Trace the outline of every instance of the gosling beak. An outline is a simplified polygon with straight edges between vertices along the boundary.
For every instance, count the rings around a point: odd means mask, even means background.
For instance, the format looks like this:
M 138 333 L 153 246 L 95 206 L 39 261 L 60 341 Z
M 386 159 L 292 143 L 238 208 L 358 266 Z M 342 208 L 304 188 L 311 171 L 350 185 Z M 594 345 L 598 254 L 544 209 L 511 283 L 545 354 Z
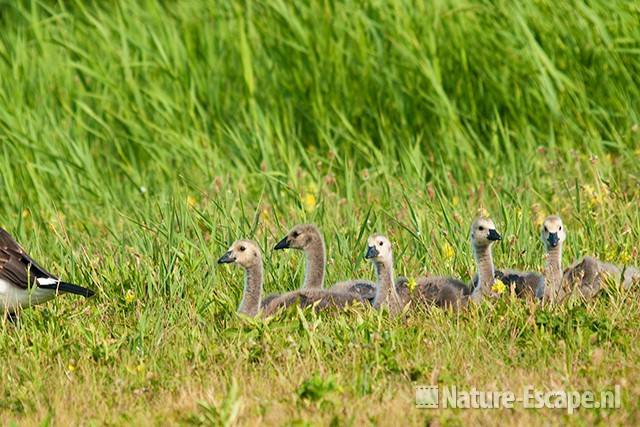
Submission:
M 368 247 L 367 251 L 365 255 L 365 259 L 371 259 L 376 257 L 380 254 L 375 246 L 368 246 Z
M 235 260 L 235 256 L 234 258 L 231 251 L 227 251 L 223 256 L 218 259 L 217 263 L 220 264 L 233 263 Z
M 289 245 L 288 237 L 284 237 L 280 242 L 278 242 L 274 248 L 274 250 L 280 250 L 290 248 L 290 243 Z
M 549 233 L 548 239 L 547 240 L 550 246 L 556 248 L 559 242 L 558 232 L 555 233 Z
M 493 241 L 500 241 L 502 238 L 500 234 L 494 229 L 491 229 L 490 231 L 489 229 L 488 240 Z

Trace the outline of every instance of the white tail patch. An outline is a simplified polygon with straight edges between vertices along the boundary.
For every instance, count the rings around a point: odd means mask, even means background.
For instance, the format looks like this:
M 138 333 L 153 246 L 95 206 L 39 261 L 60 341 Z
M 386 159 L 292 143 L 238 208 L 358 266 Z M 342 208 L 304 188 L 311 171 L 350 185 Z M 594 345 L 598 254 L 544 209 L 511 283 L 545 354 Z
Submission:
M 39 286 L 40 285 L 51 285 L 56 284 L 59 282 L 58 279 L 50 278 L 37 278 L 36 280 Z

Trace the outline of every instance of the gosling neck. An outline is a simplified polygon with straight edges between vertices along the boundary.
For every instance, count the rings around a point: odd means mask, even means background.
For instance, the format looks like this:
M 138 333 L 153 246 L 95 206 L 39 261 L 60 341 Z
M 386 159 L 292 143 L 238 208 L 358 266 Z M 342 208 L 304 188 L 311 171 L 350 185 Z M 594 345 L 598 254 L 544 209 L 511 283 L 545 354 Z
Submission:
M 304 249 L 306 259 L 304 283 L 302 288 L 322 288 L 325 274 L 326 256 L 325 245 L 322 236 L 318 234 L 312 240 Z
M 400 310 L 400 300 L 395 288 L 395 285 L 393 279 L 393 263 L 392 259 L 387 260 L 381 260 L 374 263 L 376 269 L 378 284 L 373 306 L 378 309 L 382 306 L 387 306 L 390 312 L 395 313 Z
M 486 244 L 488 245 L 474 246 L 473 249 L 474 257 L 477 265 L 478 273 L 478 285 L 477 289 L 483 294 L 491 294 L 491 288 L 494 282 L 494 276 L 495 274 L 492 256 L 491 244 Z
M 547 300 L 554 301 L 558 295 L 562 284 L 563 273 L 562 268 L 562 242 L 560 242 L 556 247 L 552 247 L 547 249 L 545 270 L 544 274 L 545 282 L 544 299 Z
M 260 309 L 263 280 L 263 269 L 262 262 L 257 263 L 245 268 L 245 282 L 242 300 L 238 308 L 238 312 L 250 316 L 256 316 Z

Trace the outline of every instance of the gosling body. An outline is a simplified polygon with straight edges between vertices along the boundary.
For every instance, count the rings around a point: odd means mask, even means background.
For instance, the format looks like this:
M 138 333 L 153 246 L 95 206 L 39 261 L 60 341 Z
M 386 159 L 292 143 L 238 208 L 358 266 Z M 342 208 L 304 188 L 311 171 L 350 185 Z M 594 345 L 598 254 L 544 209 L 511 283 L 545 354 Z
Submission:
M 305 274 L 302 289 L 323 289 L 326 266 L 326 252 L 324 239 L 318 227 L 312 224 L 300 224 L 293 227 L 289 232 L 274 248 L 276 250 L 293 249 L 302 250 L 305 255 Z M 376 291 L 376 284 L 370 281 L 362 279 L 357 279 L 338 282 L 330 288 L 333 292 L 341 293 L 352 293 L 371 302 L 375 299 Z

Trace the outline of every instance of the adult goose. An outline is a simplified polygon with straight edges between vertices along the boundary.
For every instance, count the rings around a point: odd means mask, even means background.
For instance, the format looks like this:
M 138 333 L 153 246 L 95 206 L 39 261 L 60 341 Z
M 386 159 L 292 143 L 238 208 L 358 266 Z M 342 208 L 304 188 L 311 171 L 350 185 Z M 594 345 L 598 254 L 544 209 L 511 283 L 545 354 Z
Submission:
M 31 258 L 6 230 L 0 228 L 0 310 L 12 316 L 24 308 L 43 303 L 52 299 L 61 293 L 69 293 L 89 297 L 94 296 L 94 291 L 62 280 L 47 271 Z

